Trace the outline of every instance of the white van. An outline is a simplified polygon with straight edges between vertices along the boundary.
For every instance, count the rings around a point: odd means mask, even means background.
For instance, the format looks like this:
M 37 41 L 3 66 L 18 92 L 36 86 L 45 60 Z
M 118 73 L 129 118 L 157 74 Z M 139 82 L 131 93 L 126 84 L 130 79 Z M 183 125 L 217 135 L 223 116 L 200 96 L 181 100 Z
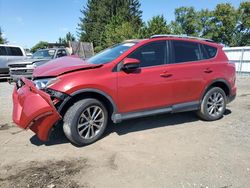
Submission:
M 23 59 L 27 58 L 25 52 L 23 48 L 19 46 L 10 45 L 0 44 L 0 79 L 3 78 L 9 77 L 9 69 L 8 64 L 13 61 Z

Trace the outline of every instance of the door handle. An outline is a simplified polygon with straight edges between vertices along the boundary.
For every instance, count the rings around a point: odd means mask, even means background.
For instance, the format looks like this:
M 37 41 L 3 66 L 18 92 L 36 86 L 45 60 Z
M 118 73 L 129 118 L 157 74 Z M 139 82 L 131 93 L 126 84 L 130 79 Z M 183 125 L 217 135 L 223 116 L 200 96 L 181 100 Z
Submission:
M 209 68 L 208 68 L 203 71 L 206 73 L 212 73 L 214 71 Z
M 159 75 L 162 77 L 167 78 L 172 76 L 172 74 L 167 72 L 164 72 Z

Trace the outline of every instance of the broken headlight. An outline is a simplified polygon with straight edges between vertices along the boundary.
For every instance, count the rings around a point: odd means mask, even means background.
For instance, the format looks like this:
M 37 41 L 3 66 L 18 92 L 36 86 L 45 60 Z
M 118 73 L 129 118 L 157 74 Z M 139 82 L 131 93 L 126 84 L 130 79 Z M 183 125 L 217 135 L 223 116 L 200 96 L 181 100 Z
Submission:
M 43 78 L 45 79 L 40 79 L 34 80 L 35 86 L 39 89 L 45 89 L 53 84 L 54 84 L 59 81 L 61 80 L 58 78 Z

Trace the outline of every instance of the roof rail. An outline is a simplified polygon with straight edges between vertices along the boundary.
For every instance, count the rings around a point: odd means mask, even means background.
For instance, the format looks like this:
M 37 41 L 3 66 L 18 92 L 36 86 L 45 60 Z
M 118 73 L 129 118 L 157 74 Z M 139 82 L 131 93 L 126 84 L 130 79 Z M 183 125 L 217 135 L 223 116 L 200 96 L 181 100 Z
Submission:
M 178 35 L 164 34 L 160 34 L 158 35 L 154 35 L 149 38 L 156 38 L 169 37 L 184 38 L 192 39 L 196 39 L 210 42 L 215 42 L 213 40 L 204 38 L 197 37 L 184 35 Z

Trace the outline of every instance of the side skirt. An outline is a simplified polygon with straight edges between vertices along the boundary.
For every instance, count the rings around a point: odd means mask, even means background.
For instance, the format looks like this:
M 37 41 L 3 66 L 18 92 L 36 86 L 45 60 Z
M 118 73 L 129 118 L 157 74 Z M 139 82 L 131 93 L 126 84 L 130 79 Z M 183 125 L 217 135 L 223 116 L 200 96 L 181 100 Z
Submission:
M 125 113 L 114 113 L 112 116 L 112 121 L 115 123 L 119 123 L 125 120 L 133 119 L 135 118 L 139 118 L 143 117 L 150 116 L 167 113 L 176 113 L 181 112 L 198 110 L 200 106 L 200 102 L 198 101 L 194 101 L 192 102 L 182 103 L 170 106 L 164 108 L 154 109 L 142 111 L 133 112 Z

